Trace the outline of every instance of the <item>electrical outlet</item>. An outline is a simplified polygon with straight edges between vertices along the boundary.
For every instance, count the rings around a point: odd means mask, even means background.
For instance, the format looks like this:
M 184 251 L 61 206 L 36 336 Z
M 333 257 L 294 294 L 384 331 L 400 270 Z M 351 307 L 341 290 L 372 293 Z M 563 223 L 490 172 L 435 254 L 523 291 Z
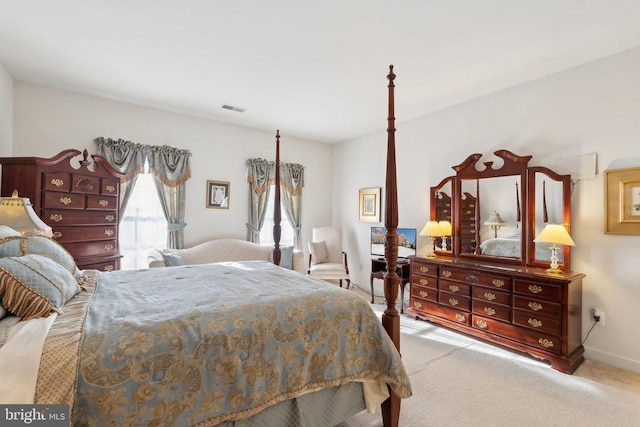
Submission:
M 592 317 L 595 319 L 597 316 L 599 319 L 597 323 L 601 326 L 605 326 L 605 314 L 603 310 L 594 307 L 593 309 L 592 307 Z

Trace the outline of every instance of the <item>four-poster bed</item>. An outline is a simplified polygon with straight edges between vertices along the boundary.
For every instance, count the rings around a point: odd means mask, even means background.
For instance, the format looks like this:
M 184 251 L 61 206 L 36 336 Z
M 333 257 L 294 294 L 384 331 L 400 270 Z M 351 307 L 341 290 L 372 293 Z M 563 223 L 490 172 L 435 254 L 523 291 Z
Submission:
M 399 398 L 411 396 L 410 384 L 399 354 L 399 319 L 395 304 L 398 292 L 395 271 L 397 252 L 397 216 L 393 116 L 393 71 L 389 75 L 389 129 L 387 173 L 387 264 L 390 270 L 385 276 L 386 309 L 380 322 L 366 300 L 355 294 L 264 261 L 248 261 L 109 272 L 90 270 L 68 272 L 59 280 L 77 280 L 80 285 L 63 304 L 43 317 L 26 320 L 10 315 L 0 320 L 0 377 L 7 380 L 0 388 L 1 403 L 68 404 L 72 425 L 132 424 L 201 425 L 242 425 L 246 422 L 257 422 L 263 425 L 302 425 L 303 419 L 315 425 L 334 425 L 366 408 L 371 410 L 382 403 L 384 426 L 398 426 Z M 274 264 L 280 264 L 280 211 L 274 212 Z M 29 279 L 9 280 L 1 267 L 4 297 L 13 291 L 6 286 L 25 287 Z M 279 182 L 280 134 L 276 133 L 276 207 L 280 206 Z M 30 236 L 0 237 L 0 246 L 10 243 Z M 38 343 L 27 355 L 15 349 L 25 348 L 25 340 Z M 13 313 L 12 301 L 3 297 L 1 304 Z M 65 249 L 50 240 L 65 260 Z M 2 254 L 18 260 L 26 253 Z M 33 304 L 43 303 L 36 296 Z

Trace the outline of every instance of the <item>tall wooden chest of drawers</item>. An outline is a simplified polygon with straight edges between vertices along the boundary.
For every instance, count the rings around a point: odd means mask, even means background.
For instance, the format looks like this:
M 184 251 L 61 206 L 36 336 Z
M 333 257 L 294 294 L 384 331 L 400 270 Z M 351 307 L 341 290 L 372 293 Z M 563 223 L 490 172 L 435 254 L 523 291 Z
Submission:
M 29 197 L 35 211 L 45 223 L 52 227 L 54 238 L 71 253 L 80 269 L 96 269 L 107 271 L 119 269 L 120 258 L 118 242 L 119 198 L 121 174 L 114 170 L 101 156 L 92 156 L 89 160 L 87 151 L 66 150 L 49 159 L 33 157 L 18 157 L 0 158 L 2 169 L 1 196 L 10 196 L 14 190 L 18 190 L 19 197 Z M 80 160 L 73 158 L 82 155 Z
M 562 372 L 572 373 L 584 359 L 584 349 L 581 342 L 582 273 L 548 274 L 544 268 L 517 266 L 506 264 L 480 263 L 453 258 L 438 257 L 434 258 L 410 257 L 411 266 L 409 314 L 531 355 L 551 362 L 552 367 Z

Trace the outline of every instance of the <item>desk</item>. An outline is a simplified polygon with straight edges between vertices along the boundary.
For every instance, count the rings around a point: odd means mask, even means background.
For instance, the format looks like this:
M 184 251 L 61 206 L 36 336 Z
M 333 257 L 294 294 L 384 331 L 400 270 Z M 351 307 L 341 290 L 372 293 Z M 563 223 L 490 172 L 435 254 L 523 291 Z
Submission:
M 410 264 L 408 260 L 398 260 L 396 269 L 396 273 L 399 277 L 398 282 L 400 286 L 401 294 L 401 308 L 400 313 L 404 313 L 404 292 L 405 286 L 410 280 Z M 373 279 L 379 279 L 383 281 L 387 266 L 385 258 L 371 258 L 371 272 L 370 279 L 371 295 L 372 299 L 370 303 L 374 303 L 374 298 Z

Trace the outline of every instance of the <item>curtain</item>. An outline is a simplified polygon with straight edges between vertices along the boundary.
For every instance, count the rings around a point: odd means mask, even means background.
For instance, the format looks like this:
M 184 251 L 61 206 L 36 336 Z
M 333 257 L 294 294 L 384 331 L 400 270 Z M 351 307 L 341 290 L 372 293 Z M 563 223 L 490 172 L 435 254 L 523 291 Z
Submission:
M 294 244 L 295 248 L 300 249 L 301 216 L 302 196 L 302 190 L 304 186 L 304 166 L 293 163 L 281 163 L 280 168 L 281 190 L 281 195 L 282 203 L 284 207 L 286 216 L 294 232 Z
M 130 197 L 138 175 L 144 172 L 144 162 L 148 161 L 150 173 L 154 176 L 156 187 L 168 224 L 167 248 L 180 249 L 184 247 L 186 181 L 191 177 L 190 166 L 190 151 L 167 146 L 155 146 L 139 144 L 128 141 L 100 137 L 94 140 L 98 146 L 98 154 L 102 156 L 117 170 L 125 174 L 121 181 L 121 195 L 120 212 L 123 213 Z
M 173 249 L 182 249 L 184 245 L 185 211 L 186 191 L 186 181 L 191 177 L 190 166 L 190 151 L 166 146 L 155 146 L 150 148 L 148 156 L 149 172 L 154 176 L 154 180 L 164 213 L 168 223 L 167 247 Z
M 256 244 L 260 244 L 260 231 L 264 223 L 267 203 L 269 198 L 270 186 L 273 182 L 271 176 L 275 176 L 275 162 L 257 158 L 247 160 L 248 168 L 249 198 L 247 230 L 247 240 Z
M 270 186 L 275 182 L 275 162 L 257 158 L 248 160 L 249 204 L 247 229 L 247 240 L 258 244 L 260 232 L 264 224 L 267 202 L 269 198 Z M 284 213 L 294 231 L 294 244 L 296 248 L 300 249 L 301 210 L 302 192 L 304 185 L 304 165 L 280 162 L 280 176 L 281 200 L 284 207 Z
M 143 173 L 146 154 L 148 151 L 148 146 L 120 139 L 114 140 L 107 138 L 100 137 L 94 140 L 97 145 L 97 154 L 103 157 L 118 171 L 124 175 L 121 180 L 120 187 L 120 204 L 119 209 L 120 213 L 124 213 L 137 179 L 138 174 Z

